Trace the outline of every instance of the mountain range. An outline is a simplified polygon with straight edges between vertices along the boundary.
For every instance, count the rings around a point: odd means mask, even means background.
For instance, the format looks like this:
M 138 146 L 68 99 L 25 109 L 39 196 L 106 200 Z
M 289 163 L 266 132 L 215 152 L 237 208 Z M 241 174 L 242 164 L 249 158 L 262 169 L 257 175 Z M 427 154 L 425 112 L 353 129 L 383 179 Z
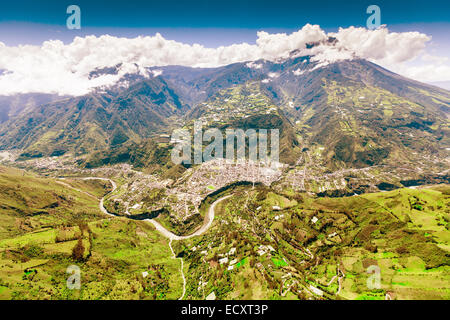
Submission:
M 127 75 L 113 86 L 99 88 L 87 95 L 54 101 L 47 96 L 48 103 L 22 104 L 3 118 L 0 127 L 0 149 L 19 149 L 21 159 L 68 154 L 79 156 L 96 154 L 100 158 L 131 160 L 130 156 L 117 157 L 117 153 L 126 152 L 149 139 L 157 143 L 160 135 L 170 135 L 173 129 L 187 125 L 190 121 L 201 118 L 206 120 L 206 126 L 246 128 L 281 128 L 281 161 L 292 166 L 302 162 L 302 152 L 320 152 L 322 166 L 331 172 L 346 168 L 361 168 L 377 165 L 412 164 L 423 161 L 431 161 L 432 170 L 439 172 L 449 169 L 442 159 L 448 159 L 450 144 L 449 133 L 450 91 L 405 78 L 368 61 L 359 59 L 345 60 L 324 65 L 314 61 L 311 56 L 300 56 L 293 51 L 289 58 L 276 61 L 263 60 L 233 64 L 216 68 L 194 68 L 178 66 L 153 67 L 147 69 L 152 76 Z M 117 73 L 118 67 L 91 71 L 91 76 Z M 147 164 L 159 161 L 148 159 Z M 105 160 L 93 162 L 105 164 Z

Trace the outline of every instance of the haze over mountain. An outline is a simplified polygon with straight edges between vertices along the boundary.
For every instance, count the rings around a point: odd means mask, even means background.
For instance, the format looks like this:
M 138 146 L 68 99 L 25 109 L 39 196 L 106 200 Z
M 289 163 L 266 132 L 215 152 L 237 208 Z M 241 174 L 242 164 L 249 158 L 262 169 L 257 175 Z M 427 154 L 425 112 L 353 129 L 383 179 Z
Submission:
M 447 90 L 450 90 L 450 81 L 438 81 L 436 82 L 430 82 L 430 84 L 440 87 Z
M 218 93 L 229 88 L 243 86 L 249 83 L 258 83 L 258 92 L 280 110 L 284 117 L 291 119 L 289 125 L 296 134 L 295 144 L 307 149 L 314 145 L 326 146 L 326 163 L 332 170 L 343 166 L 358 167 L 410 159 L 413 151 L 421 156 L 437 155 L 446 157 L 449 146 L 449 121 L 450 93 L 445 90 L 402 77 L 365 60 L 359 59 L 346 60 L 324 65 L 308 56 L 301 56 L 295 50 L 289 57 L 275 62 L 263 60 L 233 64 L 217 68 L 195 68 L 171 66 L 146 69 L 150 77 L 137 74 L 126 74 L 116 85 L 100 88 L 85 96 L 66 99 L 44 105 L 28 107 L 24 112 L 14 115 L 0 126 L 0 147 L 4 149 L 23 148 L 22 156 L 29 157 L 59 155 L 69 152 L 84 154 L 107 149 L 129 142 L 136 142 L 163 133 L 168 134 L 182 121 L 201 116 L 202 103 L 208 103 Z M 102 74 L 117 74 L 119 67 L 92 71 L 91 78 Z M 223 116 L 219 108 L 213 112 L 219 117 Z M 260 117 L 267 117 L 263 111 Z
M 11 117 L 13 117 L 17 115 L 26 108 L 31 108 L 39 105 L 46 104 L 50 102 L 65 98 L 56 94 L 34 93 L 28 93 L 26 94 L 17 94 L 9 96 L 0 96 L 0 123 L 7 121 Z
M 31 157 L 46 155 L 60 155 L 70 151 L 79 154 L 83 154 L 105 149 L 125 142 L 129 140 L 136 141 L 149 136 L 153 133 L 167 130 L 168 118 L 182 111 L 184 107 L 177 96 L 161 78 L 153 78 L 133 83 L 125 89 L 113 88 L 114 90 L 95 92 L 82 97 L 70 98 L 44 105 L 38 106 L 6 121 L 0 130 L 0 143 L 3 148 L 22 148 L 26 150 L 23 155 Z

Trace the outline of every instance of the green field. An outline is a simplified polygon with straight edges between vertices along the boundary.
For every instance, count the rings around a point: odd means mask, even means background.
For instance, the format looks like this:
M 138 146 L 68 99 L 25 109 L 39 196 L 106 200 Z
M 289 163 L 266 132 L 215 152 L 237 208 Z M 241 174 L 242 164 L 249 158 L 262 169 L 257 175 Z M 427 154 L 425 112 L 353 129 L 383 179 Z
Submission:
M 264 186 L 251 187 L 239 186 L 227 191 L 232 197 L 216 205 L 216 216 L 210 230 L 201 236 L 171 243 L 177 256 L 183 259 L 186 279 L 186 299 L 204 299 L 213 292 L 218 299 L 358 299 L 362 300 L 393 299 L 450 299 L 449 211 L 450 188 L 447 184 L 412 189 L 407 188 L 384 192 L 337 198 L 317 197 L 290 191 L 281 193 Z M 180 272 L 180 260 L 172 258 L 168 241 L 147 222 L 103 215 L 98 208 L 99 198 L 110 191 L 108 184 L 70 179 L 64 181 L 65 185 L 52 178 L 44 178 L 21 170 L 0 167 L 0 256 L 0 299 L 177 299 L 181 296 L 183 283 Z M 67 268 L 74 265 L 81 269 L 81 290 L 70 290 L 67 286 Z M 369 266 L 380 268 L 380 286 L 374 289 L 368 287 Z M 201 207 L 202 215 L 221 194 L 216 195 Z M 190 220 L 190 228 L 194 228 L 203 222 Z M 159 220 L 170 225 L 169 216 L 163 216 Z

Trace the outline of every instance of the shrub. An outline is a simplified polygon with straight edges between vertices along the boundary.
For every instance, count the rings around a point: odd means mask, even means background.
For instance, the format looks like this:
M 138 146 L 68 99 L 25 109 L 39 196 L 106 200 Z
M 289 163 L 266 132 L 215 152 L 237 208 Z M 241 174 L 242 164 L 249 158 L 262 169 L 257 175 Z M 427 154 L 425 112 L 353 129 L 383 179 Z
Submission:
M 72 258 L 77 261 L 83 260 L 84 251 L 85 249 L 81 238 L 80 237 L 77 243 L 72 250 Z
M 407 247 L 403 245 L 399 247 L 394 250 L 399 254 L 405 254 L 409 253 L 409 251 Z
M 24 251 L 23 252 L 25 256 L 29 258 L 33 258 L 39 256 L 43 253 L 43 249 L 39 246 L 34 244 L 32 244 L 24 247 Z

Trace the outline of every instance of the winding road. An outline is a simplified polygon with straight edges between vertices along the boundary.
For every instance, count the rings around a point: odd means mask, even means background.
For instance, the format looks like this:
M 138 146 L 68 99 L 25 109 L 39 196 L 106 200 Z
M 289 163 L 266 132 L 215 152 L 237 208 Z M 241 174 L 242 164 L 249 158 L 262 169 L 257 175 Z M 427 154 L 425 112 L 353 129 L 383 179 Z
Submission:
M 211 205 L 205 218 L 204 223 L 200 228 L 190 235 L 184 236 L 179 236 L 175 234 L 168 230 L 164 227 L 158 222 L 153 219 L 144 219 L 143 221 L 149 222 L 165 237 L 171 240 L 183 240 L 202 235 L 204 233 L 209 229 L 214 219 L 215 215 L 215 209 L 216 205 L 226 199 L 230 198 L 233 195 L 227 195 L 217 200 Z M 116 216 L 116 215 L 109 213 L 104 206 L 104 201 L 106 197 L 117 189 L 117 184 L 112 180 L 107 178 L 91 177 L 81 178 L 84 180 L 98 180 L 109 181 L 112 186 L 112 190 L 107 194 L 100 199 L 99 208 L 104 214 L 111 216 Z M 81 190 L 77 190 L 81 192 Z
M 83 180 L 96 180 L 109 181 L 111 184 L 113 189 L 107 194 L 101 198 L 100 202 L 99 203 L 99 208 L 104 214 L 115 217 L 115 215 L 108 212 L 104 206 L 104 201 L 105 197 L 113 192 L 117 189 L 117 185 L 113 180 L 106 178 L 86 177 L 88 178 L 83 178 Z
M 184 273 L 184 263 L 182 258 L 177 258 L 174 251 L 172 247 L 172 241 L 177 240 L 182 240 L 191 238 L 197 236 L 199 236 L 206 232 L 211 226 L 215 216 L 215 209 L 216 205 L 226 199 L 230 198 L 233 195 L 228 195 L 223 197 L 216 200 L 210 207 L 205 217 L 204 224 L 198 229 L 190 235 L 184 236 L 179 236 L 175 234 L 168 230 L 164 227 L 158 222 L 153 219 L 148 219 L 142 220 L 148 222 L 152 224 L 163 236 L 169 239 L 169 247 L 172 253 L 172 259 L 180 259 L 181 263 L 180 270 L 183 282 L 183 291 L 181 296 L 178 300 L 182 300 L 185 294 L 186 290 L 186 279 Z M 96 180 L 109 181 L 112 186 L 112 190 L 107 194 L 100 199 L 99 205 L 99 209 L 105 214 L 109 216 L 116 217 L 116 215 L 109 213 L 104 206 L 105 197 L 114 192 L 117 188 L 117 184 L 112 180 L 108 178 L 92 177 L 80 178 L 83 180 Z M 71 187 L 80 192 L 84 192 L 84 191 Z M 69 185 L 64 183 L 67 186 L 71 186 Z
M 98 180 L 107 181 L 111 183 L 113 189 L 107 194 L 100 199 L 99 205 L 99 209 L 105 214 L 111 216 L 116 216 L 108 212 L 104 206 L 104 200 L 106 196 L 113 192 L 117 189 L 117 184 L 112 180 L 107 178 L 93 177 L 86 177 L 82 178 L 70 177 L 71 179 L 92 180 Z M 84 194 L 88 195 L 88 196 L 96 198 L 96 197 L 91 194 L 79 189 L 72 186 L 62 181 L 56 181 L 56 183 L 60 184 Z M 60 176 L 59 180 L 64 180 L 67 178 L 61 177 Z
M 169 243 L 169 247 L 172 253 L 172 258 L 175 259 L 179 259 L 181 263 L 180 270 L 183 282 L 183 291 L 181 296 L 178 300 L 182 300 L 185 294 L 186 290 L 186 279 L 185 277 L 183 267 L 184 269 L 184 262 L 182 258 L 181 257 L 177 258 L 174 251 L 172 247 L 172 239 L 170 239 Z
M 183 240 L 191 238 L 197 236 L 201 235 L 207 231 L 210 227 L 214 219 L 215 213 L 215 208 L 217 204 L 233 195 L 229 195 L 218 199 L 211 205 L 205 218 L 204 224 L 200 228 L 190 235 L 184 236 L 179 236 L 173 233 L 165 228 L 158 222 L 153 219 L 149 219 L 143 220 L 149 222 L 154 225 L 154 226 L 162 235 L 171 240 Z

